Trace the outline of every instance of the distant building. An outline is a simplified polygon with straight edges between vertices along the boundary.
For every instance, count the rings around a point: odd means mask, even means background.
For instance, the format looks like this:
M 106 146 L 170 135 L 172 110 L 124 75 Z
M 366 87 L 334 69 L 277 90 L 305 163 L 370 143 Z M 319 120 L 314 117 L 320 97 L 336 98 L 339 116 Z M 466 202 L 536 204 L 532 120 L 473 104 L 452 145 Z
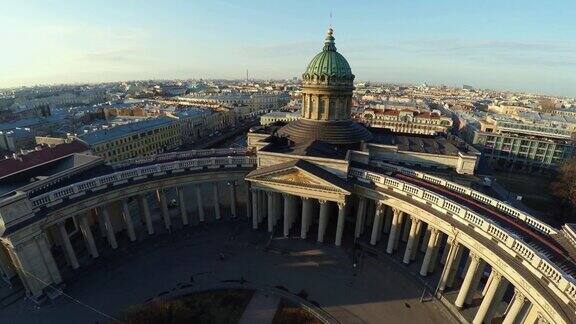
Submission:
M 235 125 L 235 114 L 234 110 L 224 110 L 212 113 L 200 114 L 190 116 L 179 116 L 179 123 L 181 127 L 182 140 L 183 144 L 190 144 L 217 131 L 220 131 Z
M 441 133 L 446 133 L 453 123 L 451 117 L 443 116 L 438 111 L 428 112 L 422 112 L 411 110 L 401 110 L 389 109 L 385 110 L 373 109 L 366 109 L 357 120 L 372 128 L 383 128 L 388 129 L 394 132 L 411 134 L 434 135 Z
M 11 152 L 18 152 L 19 150 L 32 148 L 35 144 L 34 137 L 34 132 L 29 128 L 15 128 L 8 131 L 0 131 L 0 150 Z
M 96 131 L 80 136 L 82 140 L 89 144 L 93 152 L 104 159 L 108 162 L 117 162 L 126 159 L 160 153 L 175 149 L 182 145 L 181 128 L 176 118 L 160 117 L 153 119 L 149 119 L 137 122 L 130 123 L 106 129 Z
M 538 120 L 533 116 L 529 119 L 525 118 L 512 118 L 505 116 L 490 116 L 479 122 L 481 128 L 474 130 L 473 143 L 482 153 L 483 159 L 487 159 L 491 162 L 506 166 L 538 168 L 554 168 L 564 161 L 576 155 L 576 147 L 574 141 L 575 130 L 571 126 L 557 122 Z
M 395 161 L 391 163 L 423 169 L 452 170 L 460 174 L 474 174 L 476 168 L 479 162 L 480 154 L 476 149 L 465 143 L 459 138 L 452 136 L 443 137 L 439 136 L 427 136 L 409 135 L 386 133 L 380 133 L 373 130 L 374 140 L 366 145 L 367 150 L 371 159 L 378 161 Z
M 18 154 L 14 154 L 6 158 L 0 160 L 0 179 L 5 180 L 6 178 L 14 176 L 15 180 L 9 182 L 16 186 L 21 182 L 22 178 L 16 180 L 16 175 L 32 168 L 36 168 L 47 163 L 75 154 L 90 155 L 90 147 L 79 140 L 75 140 L 52 146 L 47 145 L 43 146 L 38 146 L 33 150 Z M 62 171 L 53 164 L 49 171 L 56 172 Z M 0 193 L 4 193 L 6 188 L 0 187 Z M 42 178 L 32 179 L 37 181 L 42 180 Z M 47 169 L 43 172 L 48 172 Z M 45 176 L 48 174 L 42 174 Z

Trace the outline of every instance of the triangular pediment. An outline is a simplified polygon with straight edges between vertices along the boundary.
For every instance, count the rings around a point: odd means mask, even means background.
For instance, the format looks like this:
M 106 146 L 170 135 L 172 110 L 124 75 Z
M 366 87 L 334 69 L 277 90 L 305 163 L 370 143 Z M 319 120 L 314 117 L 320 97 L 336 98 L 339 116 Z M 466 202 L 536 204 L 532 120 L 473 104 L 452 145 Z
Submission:
M 249 174 L 246 179 L 250 181 L 265 183 L 272 183 L 292 186 L 296 186 L 304 188 L 312 188 L 337 192 L 342 193 L 349 194 L 348 186 L 343 179 L 338 178 L 337 176 L 321 168 L 310 163 L 292 163 L 283 167 L 279 165 L 278 167 L 270 167 L 265 169 L 257 170 Z

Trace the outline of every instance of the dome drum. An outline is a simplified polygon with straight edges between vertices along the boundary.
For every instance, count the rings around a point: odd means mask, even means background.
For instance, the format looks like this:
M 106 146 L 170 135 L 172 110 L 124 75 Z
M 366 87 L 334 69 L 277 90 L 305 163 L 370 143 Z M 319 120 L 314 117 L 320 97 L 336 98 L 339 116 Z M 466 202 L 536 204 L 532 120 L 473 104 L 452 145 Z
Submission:
M 323 50 L 311 60 L 302 76 L 302 98 L 301 119 L 293 122 L 280 129 L 278 134 L 287 136 L 296 143 L 311 140 L 320 140 L 331 144 L 344 145 L 355 145 L 371 138 L 371 134 L 362 126 L 351 120 L 352 97 L 354 88 L 353 84 L 354 76 L 346 58 L 336 51 L 332 29 L 330 28 L 325 40 Z

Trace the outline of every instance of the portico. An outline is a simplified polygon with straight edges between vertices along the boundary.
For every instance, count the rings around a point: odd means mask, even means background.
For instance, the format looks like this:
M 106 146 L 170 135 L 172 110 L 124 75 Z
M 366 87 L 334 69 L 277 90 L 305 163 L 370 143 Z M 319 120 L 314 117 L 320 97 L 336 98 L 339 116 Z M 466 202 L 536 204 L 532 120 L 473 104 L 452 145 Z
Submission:
M 268 210 L 268 231 L 273 232 L 278 223 L 282 224 L 282 232 L 284 236 L 290 236 L 296 222 L 300 222 L 300 238 L 308 238 L 310 226 L 317 223 L 318 228 L 317 239 L 320 243 L 324 242 L 327 228 L 330 222 L 336 222 L 335 246 L 341 245 L 345 223 L 346 204 L 351 193 L 349 185 L 342 179 L 310 162 L 303 160 L 296 160 L 258 169 L 247 175 L 246 180 L 250 182 L 252 187 L 253 221 L 253 228 L 257 229 L 260 223 L 258 211 L 265 208 Z M 259 195 L 267 197 L 267 206 L 262 205 Z M 331 209 L 338 211 L 331 213 Z

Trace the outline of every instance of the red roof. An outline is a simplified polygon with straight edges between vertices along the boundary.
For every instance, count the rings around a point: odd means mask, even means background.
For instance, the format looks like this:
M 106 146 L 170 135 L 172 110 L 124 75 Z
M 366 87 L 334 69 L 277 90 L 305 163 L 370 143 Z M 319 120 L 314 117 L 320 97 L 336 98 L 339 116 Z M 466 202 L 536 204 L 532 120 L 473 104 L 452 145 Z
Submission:
M 0 160 L 0 179 L 11 174 L 19 172 L 41 164 L 55 160 L 74 153 L 80 153 L 89 150 L 89 146 L 83 142 L 75 140 L 69 143 L 65 143 L 50 147 L 44 146 L 40 150 L 21 155 L 18 155 L 16 159 L 11 157 L 7 159 Z

